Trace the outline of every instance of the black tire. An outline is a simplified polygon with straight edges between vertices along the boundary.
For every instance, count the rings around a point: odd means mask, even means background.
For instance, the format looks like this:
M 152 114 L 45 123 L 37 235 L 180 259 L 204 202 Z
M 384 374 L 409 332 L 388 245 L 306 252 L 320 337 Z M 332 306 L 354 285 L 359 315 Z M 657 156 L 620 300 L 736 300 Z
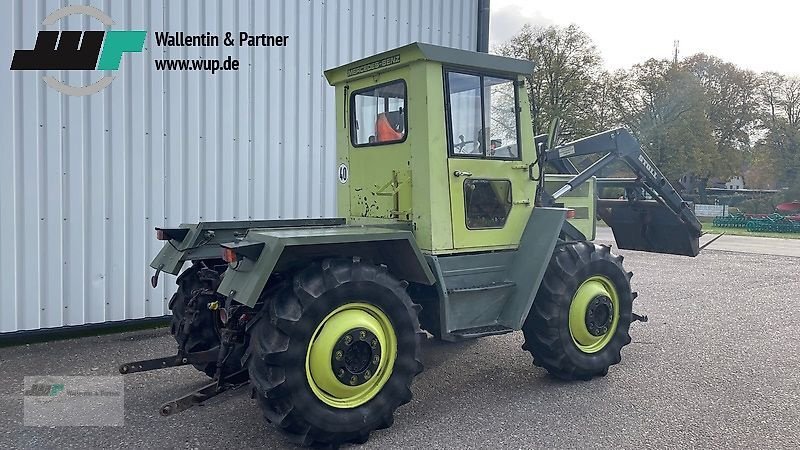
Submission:
M 609 246 L 593 244 L 589 241 L 558 245 L 552 257 L 532 307 L 523 326 L 525 342 L 522 348 L 531 352 L 535 365 L 542 367 L 555 377 L 566 380 L 588 380 L 596 376 L 606 376 L 609 367 L 621 361 L 621 349 L 631 342 L 629 329 L 632 318 L 632 303 L 636 295 L 631 290 L 630 284 L 631 272 L 625 272 L 622 265 L 623 256 L 611 253 Z M 619 317 L 617 326 L 606 345 L 596 353 L 588 353 L 581 350 L 573 339 L 569 327 L 569 311 L 574 295 L 583 282 L 598 274 L 613 283 L 619 301 Z
M 412 399 L 410 387 L 414 378 L 423 368 L 420 358 L 420 341 L 426 338 L 418 323 L 419 306 L 414 304 L 405 289 L 408 284 L 399 281 L 387 272 L 385 266 L 375 266 L 352 259 L 330 259 L 315 263 L 297 273 L 294 278 L 264 292 L 265 307 L 249 326 L 250 344 L 247 360 L 250 376 L 259 404 L 266 419 L 284 433 L 293 442 L 303 445 L 334 445 L 365 442 L 373 430 L 391 427 L 395 409 Z M 305 364 L 308 346 L 319 324 L 336 308 L 351 303 L 354 299 L 376 306 L 389 318 L 397 340 L 397 354 L 391 375 L 376 396 L 360 406 L 352 408 L 335 408 L 323 402 L 313 393 L 306 376 Z
M 204 263 L 199 262 L 194 264 L 180 275 L 176 281 L 178 288 L 169 303 L 169 307 L 172 312 L 171 327 L 171 332 L 179 346 L 184 345 L 185 352 L 197 352 L 207 350 L 220 345 L 221 340 L 219 331 L 221 324 L 218 317 L 218 313 L 209 309 L 208 305 L 214 301 L 223 301 L 223 297 L 215 292 L 220 280 L 221 274 Z M 226 360 L 222 374 L 229 375 L 242 369 L 241 360 L 245 349 L 245 345 L 237 345 Z M 216 362 L 201 364 L 193 364 L 195 368 L 212 378 L 216 372 Z

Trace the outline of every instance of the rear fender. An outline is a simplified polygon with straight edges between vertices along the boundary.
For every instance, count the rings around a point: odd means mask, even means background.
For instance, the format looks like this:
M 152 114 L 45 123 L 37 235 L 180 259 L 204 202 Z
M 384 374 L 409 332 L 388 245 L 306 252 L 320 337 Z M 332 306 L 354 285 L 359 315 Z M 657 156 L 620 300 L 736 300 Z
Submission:
M 179 273 L 185 261 L 220 259 L 220 244 L 242 238 L 252 228 L 272 228 L 318 226 L 336 226 L 345 224 L 344 219 L 334 218 L 332 219 L 301 219 L 279 220 L 203 222 L 195 224 L 182 224 L 169 235 L 180 238 L 167 241 L 164 246 L 150 264 L 152 268 L 175 275 Z
M 313 227 L 261 230 L 251 230 L 243 240 L 221 245 L 233 249 L 244 246 L 261 248 L 260 254 L 254 258 L 241 255 L 238 261 L 229 265 L 218 292 L 237 302 L 251 307 L 255 305 L 269 278 L 275 273 L 288 273 L 298 268 L 304 267 L 313 261 L 331 257 L 358 257 L 376 264 L 385 264 L 393 275 L 400 279 L 431 286 L 435 281 L 432 273 L 417 245 L 411 232 L 379 227 L 344 226 L 328 228 Z M 248 245 L 262 243 L 263 246 Z

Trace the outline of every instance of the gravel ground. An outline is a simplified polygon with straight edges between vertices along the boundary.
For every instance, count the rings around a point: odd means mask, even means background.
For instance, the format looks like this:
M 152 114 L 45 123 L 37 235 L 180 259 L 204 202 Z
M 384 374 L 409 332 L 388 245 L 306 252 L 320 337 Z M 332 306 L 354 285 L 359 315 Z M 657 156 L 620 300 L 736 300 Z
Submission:
M 559 382 L 532 365 L 530 355 L 521 350 L 521 332 L 451 345 L 431 340 L 423 346 L 426 369 L 414 385 L 415 400 L 398 410 L 393 428 L 375 433 L 363 448 L 596 448 L 612 446 L 634 448 L 800 448 L 800 345 L 797 332 L 800 321 L 800 279 L 797 258 L 707 251 L 695 259 L 624 251 L 626 268 L 634 271 L 633 286 L 640 294 L 633 310 L 649 316 L 649 323 L 632 325 L 633 343 L 623 350 L 623 361 L 604 378 L 574 383 Z M 200 407 L 167 418 L 159 417 L 157 408 L 163 402 L 203 385 L 207 378 L 188 367 L 125 376 L 125 425 L 120 427 L 70 427 L 48 428 L 22 426 L 22 378 L 27 375 L 115 375 L 118 363 L 170 354 L 175 346 L 166 329 L 158 329 L 0 349 L 0 409 L 7 417 L 0 427 L 0 448 L 106 448 L 113 447 L 224 448 L 290 448 L 278 433 L 264 424 L 247 388 L 225 394 Z

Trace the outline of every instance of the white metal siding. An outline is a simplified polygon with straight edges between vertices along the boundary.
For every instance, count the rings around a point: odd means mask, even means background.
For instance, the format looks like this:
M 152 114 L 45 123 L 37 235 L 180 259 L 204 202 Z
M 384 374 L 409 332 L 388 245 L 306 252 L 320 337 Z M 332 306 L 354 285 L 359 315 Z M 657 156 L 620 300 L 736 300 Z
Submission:
M 174 278 L 162 279 L 158 289 L 150 288 L 148 263 L 162 245 L 153 238 L 155 226 L 175 226 L 183 222 L 246 219 L 335 216 L 335 154 L 333 89 L 324 81 L 323 70 L 415 40 L 471 50 L 476 46 L 477 0 L 366 0 L 206 1 L 144 0 L 106 1 L 7 0 L 0 30 L 0 47 L 8 68 L 14 49 L 32 49 L 42 20 L 52 11 L 68 4 L 89 4 L 103 10 L 117 22 L 113 29 L 148 29 L 144 54 L 126 54 L 110 88 L 88 97 L 68 97 L 46 87 L 41 78 L 44 72 L 0 70 L 0 96 L 5 102 L 0 128 L 3 141 L 0 163 L 0 333 L 165 315 Z M 290 35 L 287 48 L 155 48 L 153 31 L 184 31 L 188 33 L 242 31 Z M 230 54 L 240 59 L 241 69 L 237 73 L 157 72 L 153 65 L 153 58 L 223 58 Z M 95 19 L 72 15 L 59 26 L 75 30 L 99 29 Z M 50 73 L 71 85 L 86 85 L 98 77 L 84 72 Z

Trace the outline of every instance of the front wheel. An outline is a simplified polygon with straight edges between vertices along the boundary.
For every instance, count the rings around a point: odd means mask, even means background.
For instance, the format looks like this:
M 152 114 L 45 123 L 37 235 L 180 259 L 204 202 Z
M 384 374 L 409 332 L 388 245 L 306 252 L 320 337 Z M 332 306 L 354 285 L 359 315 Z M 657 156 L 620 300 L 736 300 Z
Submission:
M 525 339 L 523 348 L 531 352 L 536 365 L 543 367 L 556 377 L 568 380 L 579 379 L 586 380 L 607 374 L 609 366 L 619 363 L 621 359 L 621 349 L 630 342 L 629 329 L 632 318 L 632 304 L 635 294 L 631 292 L 630 281 L 631 274 L 622 268 L 622 256 L 612 254 L 609 246 L 594 244 L 590 242 L 578 242 L 561 245 L 555 251 L 523 328 Z
M 265 307 L 250 327 L 249 373 L 265 418 L 294 441 L 303 445 L 356 443 L 365 442 L 373 430 L 390 426 L 397 407 L 411 400 L 410 384 L 421 369 L 419 341 L 426 335 L 420 329 L 417 307 L 405 291 L 406 284 L 390 276 L 385 267 L 363 263 L 356 258 L 352 260 L 325 260 L 297 273 L 292 280 L 265 292 Z

